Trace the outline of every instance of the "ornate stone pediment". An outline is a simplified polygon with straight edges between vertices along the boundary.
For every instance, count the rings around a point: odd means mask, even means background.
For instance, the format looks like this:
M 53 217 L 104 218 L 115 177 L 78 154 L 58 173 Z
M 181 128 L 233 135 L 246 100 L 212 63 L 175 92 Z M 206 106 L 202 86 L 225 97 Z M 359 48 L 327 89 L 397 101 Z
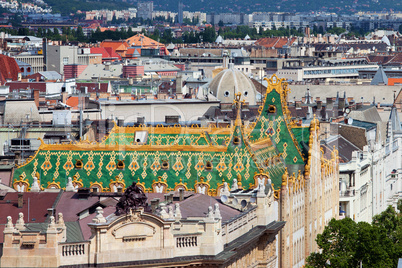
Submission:
M 112 232 L 116 239 L 123 239 L 123 241 L 136 240 L 143 240 L 147 238 L 148 237 L 153 237 L 153 236 L 156 232 L 156 228 L 150 224 L 149 224 L 145 222 L 130 222 L 121 225 L 115 228 Z

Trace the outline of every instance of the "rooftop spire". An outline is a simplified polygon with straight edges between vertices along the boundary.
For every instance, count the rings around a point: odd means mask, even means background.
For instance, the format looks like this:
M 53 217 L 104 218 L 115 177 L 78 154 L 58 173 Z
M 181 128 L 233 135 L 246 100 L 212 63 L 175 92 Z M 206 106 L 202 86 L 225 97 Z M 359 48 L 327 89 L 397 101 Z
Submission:
M 241 106 L 243 102 L 244 104 L 244 99 L 243 101 L 239 100 L 241 99 L 241 94 L 240 92 L 235 94 L 235 98 L 234 103 L 237 107 L 237 114 L 235 122 L 235 126 L 240 126 L 242 125 L 241 116 Z

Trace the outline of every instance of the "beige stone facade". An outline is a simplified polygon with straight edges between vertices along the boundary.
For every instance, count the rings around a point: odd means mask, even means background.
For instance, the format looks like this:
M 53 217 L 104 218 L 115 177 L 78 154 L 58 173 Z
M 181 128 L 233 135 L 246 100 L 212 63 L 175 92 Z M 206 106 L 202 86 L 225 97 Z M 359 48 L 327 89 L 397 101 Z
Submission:
M 279 237 L 281 245 L 279 254 L 280 258 L 279 267 L 303 267 L 306 258 L 313 252 L 318 250 L 315 240 L 318 234 L 322 232 L 329 221 L 333 218 L 339 218 L 339 163 L 337 155 L 337 150 L 334 148 L 331 159 L 325 159 L 320 149 L 319 130 L 318 120 L 314 119 L 311 125 L 308 159 L 304 174 L 289 174 L 286 171 L 282 179 L 282 186 L 279 199 L 281 203 L 280 220 L 288 222 L 280 233 Z
M 118 216 L 113 213 L 105 217 L 101 207 L 96 208 L 96 215 L 89 224 L 92 234 L 89 240 L 77 243 L 66 243 L 66 227 L 63 220 L 63 215 L 59 212 L 57 223 L 52 215 L 44 233 L 32 231 L 33 225 L 24 225 L 22 213 L 14 226 L 10 216 L 4 233 L 3 254 L 1 258 L 1 267 L 82 267 L 93 266 L 108 267 L 112 266 L 137 267 L 186 267 L 194 265 L 216 267 L 277 267 L 277 242 L 276 235 L 285 223 L 272 220 L 275 216 L 275 204 L 273 192 L 270 188 L 267 194 L 260 191 L 256 194 L 239 194 L 236 199 L 248 201 L 249 207 L 237 216 L 223 223 L 220 208 L 225 205 L 216 203 L 213 208 L 209 207 L 205 217 L 191 217 L 181 218 L 180 203 L 174 205 L 168 203 L 169 213 L 162 209 L 155 213 L 145 212 L 143 208 Z M 227 206 L 235 206 L 236 195 L 231 195 L 227 202 Z M 161 203 L 159 208 L 166 208 L 166 203 Z

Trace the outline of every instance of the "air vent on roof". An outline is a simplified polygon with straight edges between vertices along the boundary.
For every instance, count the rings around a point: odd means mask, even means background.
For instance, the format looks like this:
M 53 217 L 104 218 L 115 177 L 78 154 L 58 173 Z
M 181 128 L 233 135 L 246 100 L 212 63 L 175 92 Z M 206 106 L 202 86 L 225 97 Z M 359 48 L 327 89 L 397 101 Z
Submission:
M 3 200 L 7 194 L 7 190 L 0 190 L 0 200 Z

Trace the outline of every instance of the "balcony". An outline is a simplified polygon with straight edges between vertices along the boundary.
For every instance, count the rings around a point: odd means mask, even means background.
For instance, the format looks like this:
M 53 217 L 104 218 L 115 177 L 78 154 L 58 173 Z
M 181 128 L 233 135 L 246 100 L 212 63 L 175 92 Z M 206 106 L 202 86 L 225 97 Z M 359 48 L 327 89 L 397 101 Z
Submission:
M 355 188 L 353 187 L 347 187 L 346 191 L 340 191 L 340 197 L 351 197 L 355 196 Z

